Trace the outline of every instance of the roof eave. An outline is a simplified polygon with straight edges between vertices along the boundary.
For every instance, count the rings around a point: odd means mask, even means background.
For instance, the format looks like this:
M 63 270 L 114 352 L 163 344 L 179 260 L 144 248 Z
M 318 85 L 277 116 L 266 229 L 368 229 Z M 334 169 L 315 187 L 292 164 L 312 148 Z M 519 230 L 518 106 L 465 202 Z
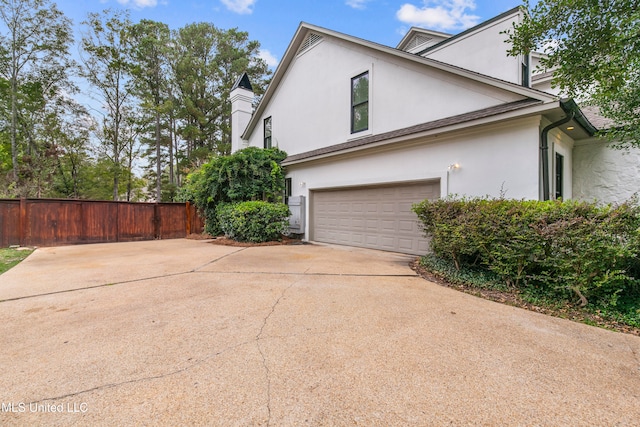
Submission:
M 425 33 L 438 36 L 449 38 L 453 36 L 452 34 L 435 31 L 419 27 L 413 26 L 409 30 L 398 44 L 395 49 L 404 50 L 407 44 L 415 33 Z
M 574 114 L 574 120 L 587 132 L 590 137 L 594 136 L 599 130 L 593 125 L 588 120 L 584 115 L 577 104 L 573 99 L 560 99 L 560 106 L 567 114 L 572 113 Z
M 304 38 L 301 34 L 305 35 L 309 30 L 310 25 L 303 22 L 300 23 L 280 62 L 277 67 L 267 88 L 253 114 L 247 126 L 241 137 L 244 140 L 248 140 L 255 126 L 258 119 L 261 115 L 269 101 L 282 79 L 287 69 Z
M 295 157 L 305 153 L 291 156 L 294 160 L 289 160 L 285 159 L 282 164 L 287 166 L 309 162 L 379 147 L 387 145 L 419 139 L 436 135 L 442 135 L 448 133 L 474 128 L 478 126 L 489 125 L 506 121 L 511 119 L 524 118 L 544 114 L 559 108 L 558 104 L 554 102 L 550 103 L 538 102 L 521 108 L 516 109 L 493 115 L 436 128 L 381 140 L 373 143 L 360 145 L 348 148 L 297 159 Z

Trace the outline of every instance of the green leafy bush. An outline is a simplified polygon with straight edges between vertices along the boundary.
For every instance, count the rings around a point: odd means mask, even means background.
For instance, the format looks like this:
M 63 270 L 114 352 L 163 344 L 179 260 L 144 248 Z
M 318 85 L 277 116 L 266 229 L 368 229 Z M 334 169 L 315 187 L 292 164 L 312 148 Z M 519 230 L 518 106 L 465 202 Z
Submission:
M 621 297 L 625 301 L 639 295 L 640 208 L 633 202 L 615 206 L 602 206 L 592 203 L 568 201 L 529 201 L 477 198 L 473 199 L 444 199 L 432 201 L 426 200 L 414 206 L 414 210 L 423 224 L 425 232 L 431 239 L 431 247 L 434 255 L 453 263 L 458 270 L 470 266 L 477 266 L 497 274 L 506 284 L 516 287 L 534 287 L 537 291 L 555 298 L 571 299 L 576 297 L 582 307 L 591 302 L 601 307 L 615 306 Z
M 267 241 L 280 240 L 282 235 L 288 230 L 289 224 L 288 218 L 290 214 L 288 206 L 282 203 L 272 203 L 261 201 L 250 201 L 231 204 L 225 204 L 220 206 L 218 210 L 218 225 L 227 237 L 238 241 L 259 243 Z
M 615 207 L 608 206 L 600 207 L 591 204 L 566 202 L 559 205 L 555 211 L 544 213 L 532 227 L 544 242 L 544 256 L 539 259 L 540 268 L 535 280 L 558 291 L 576 293 L 582 306 L 586 306 L 589 300 L 595 301 L 604 306 L 616 305 L 619 297 L 638 289 L 638 271 L 640 213 L 637 207 L 626 204 Z
M 212 235 L 221 234 L 222 230 L 218 222 L 217 208 L 222 204 L 256 200 L 280 202 L 284 189 L 285 173 L 281 165 L 287 154 L 278 148 L 264 149 L 253 147 L 248 147 L 228 156 L 215 157 L 198 169 L 187 176 L 186 182 L 179 196 L 180 200 L 193 202 L 205 218 L 205 231 Z
M 485 269 L 463 265 L 459 269 L 455 267 L 453 263 L 438 257 L 433 254 L 428 254 L 420 258 L 419 264 L 429 271 L 446 279 L 450 283 L 461 285 L 469 285 L 481 289 L 507 290 L 507 288 L 499 276 Z

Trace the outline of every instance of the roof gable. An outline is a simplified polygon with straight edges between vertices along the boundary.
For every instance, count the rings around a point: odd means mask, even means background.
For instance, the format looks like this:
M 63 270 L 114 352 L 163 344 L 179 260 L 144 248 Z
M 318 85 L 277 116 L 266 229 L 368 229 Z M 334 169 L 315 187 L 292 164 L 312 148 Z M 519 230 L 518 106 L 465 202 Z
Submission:
M 422 55 L 426 54 L 430 51 L 444 47 L 462 38 L 467 37 L 487 27 L 492 25 L 496 22 L 500 21 L 507 17 L 520 13 L 523 13 L 523 9 L 520 5 L 505 12 L 479 24 L 455 35 L 449 37 L 436 44 L 431 45 L 419 52 L 417 52 L 418 55 Z
M 458 67 L 432 59 L 423 57 L 383 45 L 303 22 L 299 26 L 297 30 L 273 76 L 272 80 L 243 135 L 243 139 L 248 139 L 258 123 L 266 107 L 276 92 L 278 87 L 286 76 L 289 68 L 297 56 L 308 51 L 312 47 L 324 39 L 334 39 L 361 47 L 370 50 L 372 56 L 384 55 L 394 61 L 408 61 L 422 67 L 430 68 L 491 86 L 514 94 L 522 97 L 536 99 L 543 102 L 551 102 L 557 99 L 552 95 Z
M 437 44 L 451 37 L 451 34 L 442 33 L 417 27 L 412 27 L 403 38 L 397 46 L 397 49 L 412 53 L 417 53 L 429 47 Z

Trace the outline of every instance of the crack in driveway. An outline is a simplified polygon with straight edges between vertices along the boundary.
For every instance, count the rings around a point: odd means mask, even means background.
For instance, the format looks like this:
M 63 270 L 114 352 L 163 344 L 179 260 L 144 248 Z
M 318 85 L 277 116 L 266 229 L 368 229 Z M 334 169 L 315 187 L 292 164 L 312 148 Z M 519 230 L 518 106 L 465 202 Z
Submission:
M 267 413 L 268 411 L 267 427 L 270 426 L 271 418 L 271 382 L 270 371 L 265 354 L 260 344 L 264 330 L 270 317 L 274 314 L 276 308 L 288 290 L 296 284 L 300 280 L 296 280 L 289 285 L 284 289 L 282 291 L 280 295 L 272 306 L 270 311 L 267 316 L 263 319 L 263 323 L 258 334 L 257 333 L 255 341 L 259 352 L 262 358 L 263 365 L 265 370 L 265 375 L 267 383 Z
M 268 415 L 267 426 L 271 426 L 272 418 L 272 384 L 271 371 L 267 353 L 261 341 L 267 339 L 275 338 L 271 336 L 265 336 L 265 329 L 276 310 L 288 291 L 305 276 L 371 277 L 415 277 L 417 274 L 377 274 L 308 272 L 313 267 L 309 267 L 303 272 L 225 271 L 218 272 L 212 271 L 203 271 L 203 269 L 223 259 L 248 249 L 244 247 L 223 255 L 194 268 L 180 272 L 161 274 L 153 276 L 96 285 L 19 297 L 4 300 L 0 300 L 0 303 L 19 300 L 32 299 L 41 296 L 47 296 L 91 289 L 97 289 L 110 286 L 129 284 L 164 278 L 176 277 L 198 273 L 228 275 L 255 274 L 292 276 L 295 280 L 283 289 L 278 297 L 273 303 L 269 312 L 262 320 L 262 324 L 254 339 L 230 346 L 219 351 L 194 360 L 190 358 L 183 367 L 173 369 L 166 372 L 134 378 L 124 379 L 118 382 L 111 382 L 57 396 L 40 398 L 27 404 L 39 404 L 45 402 L 56 401 L 98 391 L 134 384 L 158 380 L 187 372 L 227 352 L 255 343 L 261 358 L 266 382 L 266 406 Z
M 73 292 L 100 288 L 118 285 L 127 284 L 163 278 L 173 277 L 201 272 L 198 270 L 215 263 L 227 257 L 238 253 L 249 248 L 244 247 L 214 259 L 200 266 L 190 270 L 181 272 L 163 274 L 155 276 L 146 277 L 122 281 L 110 283 L 106 283 L 78 288 L 68 289 L 57 291 L 17 297 L 0 300 L 0 303 L 29 299 L 43 296 L 47 296 Z
M 55 401 L 84 394 L 106 389 L 113 388 L 129 384 L 132 384 L 170 377 L 171 376 L 186 372 L 200 365 L 225 353 L 247 345 L 253 343 L 253 340 L 249 340 L 223 349 L 215 353 L 198 360 L 193 361 L 188 366 L 161 374 L 149 376 L 118 382 L 99 385 L 94 387 L 54 397 L 43 398 L 38 400 L 25 403 L 25 405 L 37 404 L 49 401 Z

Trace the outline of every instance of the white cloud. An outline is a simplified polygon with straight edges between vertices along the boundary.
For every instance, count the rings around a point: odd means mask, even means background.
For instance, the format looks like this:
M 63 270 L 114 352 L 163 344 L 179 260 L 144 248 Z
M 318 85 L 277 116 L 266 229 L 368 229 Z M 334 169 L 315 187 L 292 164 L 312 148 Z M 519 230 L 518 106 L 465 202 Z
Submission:
M 134 8 L 138 8 L 141 9 L 147 7 L 153 7 L 157 6 L 157 0 L 116 0 L 121 4 L 127 6 L 131 4 Z
M 266 62 L 269 67 L 275 67 L 278 65 L 279 61 L 271 52 L 265 49 L 261 49 L 258 54 L 258 57 L 262 59 Z
M 396 29 L 396 32 L 399 36 L 404 37 L 407 33 L 409 29 L 409 28 L 408 28 L 404 26 L 401 27 Z
M 366 5 L 366 3 L 371 0 L 346 0 L 345 4 L 355 9 L 365 9 Z
M 467 13 L 476 9 L 476 5 L 474 0 L 424 0 L 422 6 L 418 7 L 412 4 L 404 3 L 396 13 L 397 19 L 404 23 L 428 28 L 429 29 L 442 31 L 463 30 L 471 27 L 479 23 L 481 17 Z
M 220 0 L 230 11 L 240 14 L 251 14 L 253 11 L 253 7 L 257 0 Z

